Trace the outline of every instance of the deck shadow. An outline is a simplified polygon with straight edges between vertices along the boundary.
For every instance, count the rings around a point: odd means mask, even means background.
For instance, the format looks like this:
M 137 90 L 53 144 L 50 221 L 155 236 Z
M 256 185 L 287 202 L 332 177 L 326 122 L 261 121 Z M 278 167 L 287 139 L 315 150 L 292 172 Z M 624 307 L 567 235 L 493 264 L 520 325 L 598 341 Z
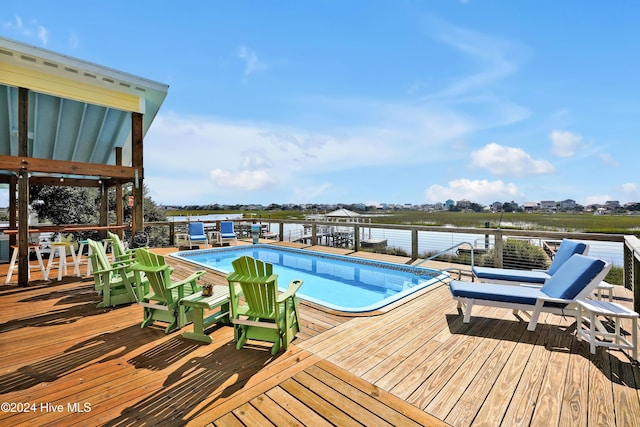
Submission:
M 104 426 L 156 425 L 162 424 L 183 425 L 196 418 L 219 400 L 227 398 L 245 386 L 250 379 L 266 366 L 279 358 L 283 353 L 272 357 L 268 348 L 254 348 L 246 347 L 241 350 L 236 350 L 232 339 L 206 355 L 190 358 L 168 376 L 160 390 L 123 410 L 119 416 L 104 424 Z M 243 351 L 242 358 L 237 357 L 237 351 Z
M 40 315 L 16 318 L 0 324 L 0 333 L 8 332 L 17 329 L 31 327 L 45 327 L 73 323 L 88 317 L 97 316 L 105 312 L 95 308 L 99 301 L 93 296 L 89 302 L 78 304 L 78 301 L 68 302 L 68 304 L 76 304 L 70 307 L 56 309 Z M 118 309 L 116 307 L 111 309 Z
M 88 364 L 102 363 L 121 357 L 126 354 L 157 339 L 156 334 L 140 333 L 140 326 L 136 324 L 114 332 L 109 332 L 98 335 L 70 347 L 59 354 L 37 362 L 25 365 L 12 372 L 0 376 L 0 394 L 9 393 L 15 391 L 28 389 L 38 384 L 52 382 L 81 369 Z
M 584 358 L 591 361 L 593 366 L 597 367 L 611 382 L 635 389 L 640 389 L 640 381 L 632 380 L 618 376 L 599 361 L 608 356 L 617 360 L 618 368 L 621 372 L 631 372 L 636 371 L 636 377 L 640 379 L 640 366 L 627 357 L 628 361 L 623 361 L 610 354 L 602 347 L 597 347 L 596 354 L 592 355 L 589 350 L 589 345 L 584 341 L 578 342 L 576 336 L 576 320 L 568 325 L 538 324 L 536 331 L 527 331 L 528 320 L 515 316 L 519 321 L 494 318 L 487 318 L 475 319 L 494 323 L 498 327 L 476 328 L 472 327 L 473 322 L 459 326 L 463 314 L 446 314 L 449 329 L 452 334 L 466 335 L 493 340 L 504 340 L 538 346 L 544 346 L 547 351 L 565 353 Z M 521 329 L 523 334 L 505 334 L 500 331 Z M 544 339 L 537 340 L 538 336 L 545 327 L 548 333 Z M 631 379 L 635 376 L 631 374 Z

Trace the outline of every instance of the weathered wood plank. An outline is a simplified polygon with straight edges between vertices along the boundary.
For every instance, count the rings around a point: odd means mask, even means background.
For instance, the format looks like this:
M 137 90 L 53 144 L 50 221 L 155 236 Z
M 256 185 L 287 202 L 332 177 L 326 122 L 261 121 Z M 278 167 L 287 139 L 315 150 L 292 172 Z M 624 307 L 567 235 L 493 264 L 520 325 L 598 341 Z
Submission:
M 359 426 L 360 424 L 345 412 L 338 408 L 331 405 L 314 391 L 309 389 L 293 379 L 289 379 L 282 382 L 279 387 L 293 395 L 308 407 L 325 419 L 334 425 L 347 426 Z
M 304 371 L 295 375 L 294 379 L 303 386 L 311 390 L 329 403 L 329 404 L 343 412 L 352 416 L 354 420 L 364 425 L 387 426 L 393 426 L 376 415 L 372 412 L 370 407 L 362 406 L 358 404 L 349 398 L 350 395 L 345 396 L 337 389 L 345 382 L 334 377 L 325 377 L 326 384 L 308 373 Z
M 615 425 L 615 412 L 613 402 L 612 384 L 610 378 L 612 378 L 609 356 L 608 352 L 602 347 L 596 347 L 596 355 L 591 355 L 592 366 L 589 372 L 588 384 L 589 392 L 589 400 L 587 426 Z
M 562 408 L 558 422 L 558 426 L 572 426 L 579 427 L 587 425 L 587 415 L 588 389 L 585 385 L 588 378 L 591 365 L 589 354 L 589 346 L 584 341 L 580 342 L 573 340 L 571 348 L 571 355 L 565 380 Z
M 423 410 L 445 420 L 448 415 L 458 403 L 462 395 L 476 377 L 481 375 L 484 366 L 491 363 L 494 359 L 502 361 L 506 361 L 504 347 L 510 351 L 515 345 L 514 341 L 518 341 L 526 329 L 525 325 L 521 323 L 506 328 L 499 321 L 500 325 L 487 333 L 483 340 L 483 345 L 477 347 L 471 355 L 465 360 L 460 365 L 452 374 L 445 378 L 445 383 L 441 385 L 440 389 L 434 389 L 436 395 L 431 398 L 429 403 Z M 475 393 L 476 400 L 480 400 L 483 395 Z
M 575 328 L 567 330 L 561 327 L 556 328 L 550 327 L 550 338 L 547 350 L 550 354 L 545 370 L 540 389 L 539 395 L 534 407 L 525 409 L 527 416 L 531 416 L 531 425 L 545 426 L 558 424 L 563 403 L 564 390 L 567 380 L 569 363 L 571 358 L 571 352 L 572 342 L 576 340 L 572 333 Z
M 238 408 L 233 411 L 234 415 L 238 418 L 240 422 L 247 426 L 263 426 L 267 427 L 276 425 L 271 422 L 261 413 L 254 407 L 250 403 L 245 403 Z
M 639 386 L 634 375 L 634 371 L 640 370 L 640 367 L 631 365 L 619 351 L 614 354 L 610 354 L 611 370 L 612 375 L 613 399 L 615 403 L 615 411 L 616 425 L 621 426 L 630 426 L 636 423 L 640 426 L 640 399 L 637 398 L 637 394 L 629 393 L 629 390 L 638 390 Z M 624 357 L 622 361 L 618 356 Z
M 472 381 L 454 403 L 456 393 L 452 393 L 448 399 L 443 396 L 443 402 L 439 403 L 438 397 L 431 403 L 435 406 L 439 405 L 443 412 L 450 408 L 449 414 L 442 419 L 451 424 L 457 426 L 470 426 L 477 413 L 482 406 L 486 398 L 513 352 L 518 342 L 523 340 L 523 335 L 527 333 L 525 324 L 519 324 L 518 327 L 510 327 L 504 339 L 500 341 L 491 355 L 477 372 Z M 431 413 L 429 406 L 425 410 Z M 436 416 L 438 411 L 433 412 Z M 454 385 L 458 383 L 451 381 Z
M 302 426 L 302 424 L 291 414 L 265 394 L 261 394 L 249 402 L 264 415 L 272 423 L 277 426 Z
M 308 426 L 329 427 L 333 425 L 306 405 L 296 397 L 293 396 L 280 387 L 279 386 L 271 389 L 265 393 L 275 402 L 276 402 L 302 423 L 302 425 Z
M 372 384 L 367 381 L 355 377 L 338 366 L 323 360 L 317 363 L 314 367 L 309 369 L 310 374 L 318 376 L 321 375 L 321 371 L 325 371 L 326 373 L 348 381 L 351 386 L 363 392 L 365 396 L 370 396 L 376 400 L 384 404 L 376 410 L 377 414 L 384 417 L 388 421 L 396 425 L 408 425 L 413 422 L 426 426 L 441 426 L 446 424 L 436 418 L 405 402 L 395 396 Z M 369 401 L 362 395 L 356 393 L 355 398 L 365 402 Z M 408 419 L 398 419 L 396 412 Z
M 482 420 L 482 424 L 487 425 L 500 425 L 513 397 L 516 396 L 516 390 L 524 373 L 529 360 L 536 348 L 540 348 L 544 349 L 543 344 L 545 341 L 548 330 L 544 325 L 539 325 L 535 331 L 523 335 L 523 340 L 517 344 L 508 361 L 491 390 L 477 414 L 474 420 Z M 519 400 L 523 396 L 518 396 Z

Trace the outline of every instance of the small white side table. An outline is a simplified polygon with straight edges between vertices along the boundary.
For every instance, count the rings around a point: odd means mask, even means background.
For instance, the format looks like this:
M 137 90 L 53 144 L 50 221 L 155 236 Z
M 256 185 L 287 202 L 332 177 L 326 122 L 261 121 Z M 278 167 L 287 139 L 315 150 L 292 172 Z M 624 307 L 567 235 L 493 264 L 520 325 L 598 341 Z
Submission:
M 590 343 L 590 352 L 595 355 L 596 346 L 624 349 L 631 350 L 631 356 L 633 360 L 638 360 L 638 320 L 639 314 L 627 308 L 613 302 L 598 300 L 585 299 L 577 301 L 578 311 L 577 337 L 580 342 L 583 338 Z M 621 320 L 625 318 L 631 319 L 632 323 L 631 332 L 631 342 L 621 333 Z M 614 332 L 609 332 L 602 323 L 602 316 L 611 319 L 615 324 Z
M 602 300 L 603 299 L 603 295 L 606 291 L 608 299 L 611 302 L 613 299 L 613 293 L 614 285 L 604 281 L 602 281 L 596 288 L 594 292 L 598 300 Z

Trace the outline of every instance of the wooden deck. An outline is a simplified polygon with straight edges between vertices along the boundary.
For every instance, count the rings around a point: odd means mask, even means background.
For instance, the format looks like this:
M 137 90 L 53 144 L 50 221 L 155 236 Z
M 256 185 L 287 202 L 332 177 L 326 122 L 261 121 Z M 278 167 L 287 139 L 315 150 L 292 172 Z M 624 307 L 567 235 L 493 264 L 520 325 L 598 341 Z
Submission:
M 99 299 L 93 290 L 93 280 L 68 277 L 61 281 L 44 282 L 35 279 L 26 289 L 12 284 L 0 286 L 0 400 L 18 412 L 0 411 L 0 425 L 105 425 L 109 426 L 148 425 L 374 425 L 512 425 L 640 426 L 640 370 L 623 352 L 599 349 L 591 356 L 587 345 L 575 340 L 575 320 L 552 315 L 544 316 L 536 332 L 526 332 L 526 324 L 507 310 L 479 307 L 468 325 L 463 324 L 446 286 L 440 286 L 382 315 L 345 318 L 302 304 L 303 329 L 289 349 L 273 358 L 265 346 L 256 345 L 236 351 L 231 327 L 223 326 L 209 330 L 214 342 L 208 346 L 181 338 L 181 331 L 165 335 L 160 327 L 140 328 L 141 310 L 136 304 L 103 310 L 95 309 Z M 170 258 L 178 277 L 190 273 L 194 267 Z M 630 293 L 617 288 L 617 302 L 630 303 Z M 210 271 L 205 280 L 223 283 L 224 278 Z M 6 276 L 6 265 L 0 265 L 0 281 Z

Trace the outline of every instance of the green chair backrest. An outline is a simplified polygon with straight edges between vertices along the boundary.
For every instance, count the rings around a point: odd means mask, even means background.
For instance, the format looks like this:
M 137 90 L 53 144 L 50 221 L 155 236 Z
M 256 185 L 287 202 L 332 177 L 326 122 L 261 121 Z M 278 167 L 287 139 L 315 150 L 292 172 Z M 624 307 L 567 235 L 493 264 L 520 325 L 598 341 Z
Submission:
M 112 268 L 111 264 L 105 252 L 104 248 L 102 244 L 91 239 L 87 239 L 88 246 L 91 250 L 92 254 L 92 262 L 95 261 L 93 266 L 94 270 L 108 270 Z
M 235 286 L 234 283 L 239 283 L 246 303 L 242 314 L 263 319 L 276 319 L 279 312 L 277 301 L 278 292 L 277 275 L 273 273 L 273 268 L 272 264 L 247 256 L 243 256 L 233 261 L 234 272 L 227 277 L 231 286 Z M 237 309 L 239 302 L 232 297 L 232 303 Z M 230 289 L 231 294 L 237 295 L 237 291 Z
M 129 255 L 127 255 L 124 245 L 118 235 L 108 231 L 108 235 L 112 242 L 112 248 L 115 259 L 121 260 L 122 259 L 129 258 Z
M 132 266 L 132 270 L 136 270 L 137 265 L 141 266 L 152 290 L 154 295 L 154 300 L 165 303 L 166 305 L 170 306 L 178 302 L 168 287 L 171 283 L 171 269 L 166 263 L 163 256 L 149 251 L 149 250 L 142 248 L 135 249 L 135 255 L 137 263 Z M 152 270 L 144 269 L 144 267 L 162 267 L 166 267 Z

